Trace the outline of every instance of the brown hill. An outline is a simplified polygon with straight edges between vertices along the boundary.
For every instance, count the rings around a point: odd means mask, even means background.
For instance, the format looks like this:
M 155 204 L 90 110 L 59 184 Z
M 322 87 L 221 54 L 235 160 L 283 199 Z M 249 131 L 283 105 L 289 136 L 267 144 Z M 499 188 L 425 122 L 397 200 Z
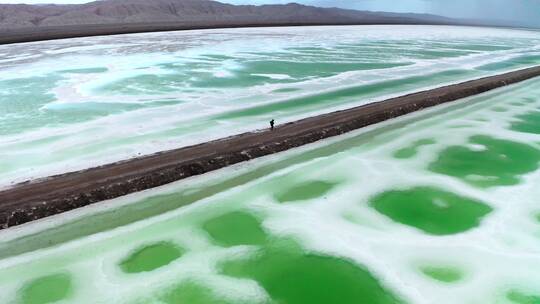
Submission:
M 97 35 L 199 28 L 279 25 L 366 24 L 456 24 L 455 20 L 438 16 L 414 14 L 393 14 L 309 6 L 292 3 L 284 5 L 233 5 L 207 0 L 106 0 L 77 5 L 52 5 L 0 4 L 0 43 L 19 42 L 49 39 Z
M 331 8 L 323 8 L 301 5 L 293 3 L 284 5 L 264 5 L 260 6 L 246 5 L 238 6 L 207 0 L 107 0 L 78 5 L 48 5 L 0 4 L 0 30 L 34 27 L 71 25 L 127 24 L 136 23 L 150 23 L 204 21 L 217 22 L 258 22 L 343 23 L 361 22 L 394 23 L 401 21 L 418 22 L 426 20 L 444 23 L 451 19 L 436 16 L 407 14 L 389 14 Z

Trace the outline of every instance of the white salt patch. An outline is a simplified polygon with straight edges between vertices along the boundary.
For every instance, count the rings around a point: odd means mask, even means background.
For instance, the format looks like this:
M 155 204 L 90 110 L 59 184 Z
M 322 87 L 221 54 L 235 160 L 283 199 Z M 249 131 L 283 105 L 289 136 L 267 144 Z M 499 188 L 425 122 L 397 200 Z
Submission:
M 252 74 L 253 76 L 257 76 L 266 77 L 271 79 L 282 80 L 289 79 L 293 78 L 289 75 L 283 74 Z

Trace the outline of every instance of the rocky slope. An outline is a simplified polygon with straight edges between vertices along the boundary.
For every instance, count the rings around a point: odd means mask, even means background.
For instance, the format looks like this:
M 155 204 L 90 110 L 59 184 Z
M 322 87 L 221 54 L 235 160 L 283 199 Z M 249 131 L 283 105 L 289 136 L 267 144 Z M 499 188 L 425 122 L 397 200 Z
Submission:
M 249 5 L 238 6 L 207 0 L 105 0 L 79 5 L 48 5 L 0 4 L 0 31 L 25 28 L 115 24 L 185 23 L 193 22 L 230 23 L 366 23 L 451 23 L 451 19 L 436 16 L 407 14 L 395 14 L 379 13 L 331 8 L 321 8 L 296 4 L 255 6 Z

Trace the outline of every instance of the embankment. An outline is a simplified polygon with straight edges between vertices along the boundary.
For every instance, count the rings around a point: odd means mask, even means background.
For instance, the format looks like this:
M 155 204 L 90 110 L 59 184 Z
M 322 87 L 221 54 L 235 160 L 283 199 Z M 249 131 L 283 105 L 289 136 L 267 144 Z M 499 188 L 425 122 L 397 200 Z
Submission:
M 345 110 L 308 118 L 279 126 L 274 131 L 254 132 L 246 133 L 197 145 L 164 152 L 76 172 L 68 173 L 39 180 L 26 182 L 0 192 L 0 225 L 3 229 L 106 200 L 159 186 L 242 162 L 301 146 L 420 110 L 446 103 L 540 76 L 540 66 L 526 69 L 411 94 Z

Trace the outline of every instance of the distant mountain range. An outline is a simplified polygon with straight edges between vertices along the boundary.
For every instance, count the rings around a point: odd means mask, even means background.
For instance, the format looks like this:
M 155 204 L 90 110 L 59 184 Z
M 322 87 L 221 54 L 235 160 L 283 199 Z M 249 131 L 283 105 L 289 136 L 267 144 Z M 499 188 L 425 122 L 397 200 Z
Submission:
M 264 5 L 260 6 L 248 5 L 237 6 L 208 0 L 106 0 L 77 5 L 52 5 L 0 4 L 0 29 L 9 29 L 31 27 L 79 25 L 150 23 L 157 22 L 221 21 L 226 22 L 334 22 L 338 23 L 355 22 L 389 22 L 393 23 L 401 21 L 416 22 L 450 22 L 452 19 L 428 15 L 379 13 L 331 8 L 322 8 L 297 4 L 293 3 L 284 5 Z
M 284 5 L 233 5 L 207 0 L 105 0 L 76 5 L 52 5 L 0 4 L 0 43 L 33 41 L 37 40 L 83 36 L 197 28 L 280 25 L 365 24 L 464 24 L 458 20 L 433 15 L 385 13 L 307 6 L 293 3 Z

